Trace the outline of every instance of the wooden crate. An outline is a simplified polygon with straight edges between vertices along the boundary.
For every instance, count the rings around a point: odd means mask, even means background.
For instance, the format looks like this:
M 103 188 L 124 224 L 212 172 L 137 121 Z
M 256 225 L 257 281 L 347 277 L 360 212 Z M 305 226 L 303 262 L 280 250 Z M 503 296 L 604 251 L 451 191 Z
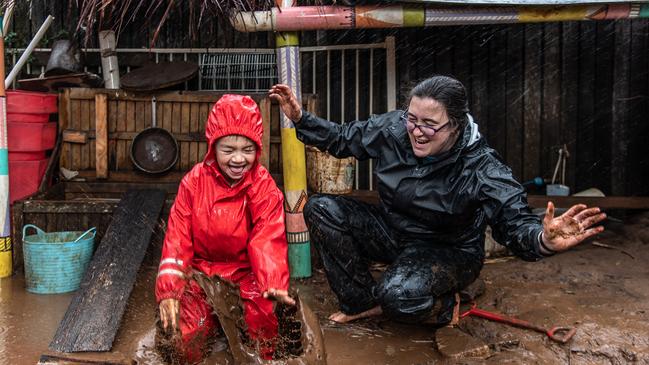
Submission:
M 160 224 L 153 236 L 153 243 L 160 245 L 164 234 L 164 229 L 172 203 L 178 188 L 178 182 L 168 182 L 153 184 L 145 183 L 85 182 L 63 182 L 53 186 L 46 191 L 15 202 L 12 208 L 12 233 L 14 269 L 19 270 L 23 265 L 22 242 L 22 229 L 25 224 L 33 224 L 48 232 L 67 231 L 84 231 L 92 227 L 97 227 L 96 244 L 100 241 L 111 221 L 113 212 L 117 206 L 123 193 L 130 189 L 147 188 L 155 188 L 163 190 L 167 193 L 166 203 L 160 218 Z
M 62 142 L 59 165 L 67 169 L 79 172 L 79 177 L 89 181 L 97 180 L 95 120 L 96 120 L 95 95 L 102 94 L 107 95 L 108 165 L 108 174 L 107 181 L 118 182 L 177 182 L 195 164 L 202 161 L 208 147 L 204 135 L 206 119 L 213 105 L 225 93 L 208 91 L 166 91 L 151 93 L 138 93 L 119 90 L 80 88 L 71 88 L 62 90 L 59 107 L 59 131 L 78 132 L 88 137 L 85 143 Z M 131 141 L 141 131 L 152 126 L 152 114 L 151 105 L 153 95 L 156 99 L 156 114 L 157 126 L 165 129 L 173 134 L 179 143 L 179 159 L 171 171 L 163 175 L 154 176 L 139 172 L 130 159 Z M 261 163 L 281 182 L 281 141 L 279 109 L 265 94 L 249 94 L 260 106 L 264 123 L 264 133 Z M 304 104 L 315 105 L 315 96 L 303 95 Z

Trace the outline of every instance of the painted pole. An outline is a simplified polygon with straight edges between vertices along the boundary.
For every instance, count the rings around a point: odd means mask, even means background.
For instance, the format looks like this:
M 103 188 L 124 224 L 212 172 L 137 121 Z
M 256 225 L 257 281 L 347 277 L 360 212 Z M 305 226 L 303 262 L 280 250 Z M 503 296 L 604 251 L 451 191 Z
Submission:
M 6 109 L 6 95 L 4 83 L 0 82 L 0 279 L 11 275 L 13 270 L 12 263 L 12 244 L 10 234 L 9 183 L 8 153 L 7 138 Z M 5 76 L 4 49 L 4 33 L 0 33 L 0 80 L 4 80 Z
M 305 151 L 304 145 L 297 138 L 294 124 L 281 112 L 281 137 L 286 224 L 290 273 L 293 278 L 311 277 L 311 259 L 309 234 L 303 216 L 303 209 L 308 197 L 306 191 L 306 174 Z M 276 37 L 276 50 L 279 78 L 278 82 L 289 85 L 301 104 L 301 87 L 299 41 L 298 33 L 292 32 L 290 33 L 279 33 Z M 289 8 L 296 4 L 291 0 L 278 0 L 277 7 Z
M 420 27 L 456 25 L 530 23 L 568 21 L 588 21 L 645 18 L 649 17 L 649 3 L 599 4 L 588 4 L 557 6 L 470 6 L 472 7 L 423 5 L 421 0 L 409 4 L 341 6 L 304 6 L 260 11 L 240 12 L 231 18 L 231 23 L 236 30 L 243 32 L 276 31 L 283 32 L 308 30 L 357 29 Z

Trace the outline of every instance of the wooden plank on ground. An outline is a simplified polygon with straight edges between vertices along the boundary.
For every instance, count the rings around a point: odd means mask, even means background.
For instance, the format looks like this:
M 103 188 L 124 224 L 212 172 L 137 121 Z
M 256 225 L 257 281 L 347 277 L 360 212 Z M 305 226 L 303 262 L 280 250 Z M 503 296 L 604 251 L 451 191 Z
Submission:
M 130 190 L 125 193 L 120 203 L 113 214 L 112 221 L 100 243 L 86 272 L 80 288 L 75 294 L 50 346 L 51 350 L 62 352 L 101 351 L 110 351 L 135 280 L 138 270 L 150 241 L 165 199 L 165 193 L 160 190 Z
M 95 150 L 96 166 L 96 172 L 97 178 L 101 178 L 104 179 L 108 177 L 108 136 L 107 115 L 108 113 L 107 94 L 96 94 L 95 99 L 95 128 L 96 138 L 95 142 L 96 146 Z

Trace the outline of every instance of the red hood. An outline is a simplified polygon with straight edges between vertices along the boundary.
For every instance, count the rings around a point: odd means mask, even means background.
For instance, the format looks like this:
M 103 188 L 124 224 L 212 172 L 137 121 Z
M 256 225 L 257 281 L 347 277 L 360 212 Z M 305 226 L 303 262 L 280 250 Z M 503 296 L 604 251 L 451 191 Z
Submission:
M 209 115 L 206 125 L 206 137 L 208 141 L 208 151 L 203 161 L 208 165 L 213 165 L 215 158 L 214 146 L 216 141 L 223 136 L 232 135 L 243 135 L 257 144 L 257 161 L 261 153 L 262 145 L 263 125 L 260 111 L 258 106 L 254 100 L 248 96 L 242 95 L 225 94 L 216 102 Z

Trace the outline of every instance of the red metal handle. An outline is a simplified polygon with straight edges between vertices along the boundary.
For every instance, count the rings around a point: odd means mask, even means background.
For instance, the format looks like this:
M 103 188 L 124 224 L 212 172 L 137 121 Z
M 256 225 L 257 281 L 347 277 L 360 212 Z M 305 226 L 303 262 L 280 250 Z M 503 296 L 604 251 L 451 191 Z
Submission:
M 576 332 L 576 328 L 572 327 L 554 327 L 546 332 L 547 336 L 554 341 L 561 343 L 567 343 L 573 337 Z
M 545 333 L 551 340 L 561 343 L 566 343 L 573 337 L 576 332 L 576 329 L 572 327 L 561 327 L 557 326 L 547 330 L 543 327 L 537 326 L 526 321 L 515 318 L 505 316 L 501 314 L 476 308 L 476 303 L 474 302 L 471 307 L 471 309 L 461 314 L 460 317 L 463 318 L 471 315 L 487 319 L 492 321 L 509 324 L 516 327 L 531 329 L 541 333 Z

